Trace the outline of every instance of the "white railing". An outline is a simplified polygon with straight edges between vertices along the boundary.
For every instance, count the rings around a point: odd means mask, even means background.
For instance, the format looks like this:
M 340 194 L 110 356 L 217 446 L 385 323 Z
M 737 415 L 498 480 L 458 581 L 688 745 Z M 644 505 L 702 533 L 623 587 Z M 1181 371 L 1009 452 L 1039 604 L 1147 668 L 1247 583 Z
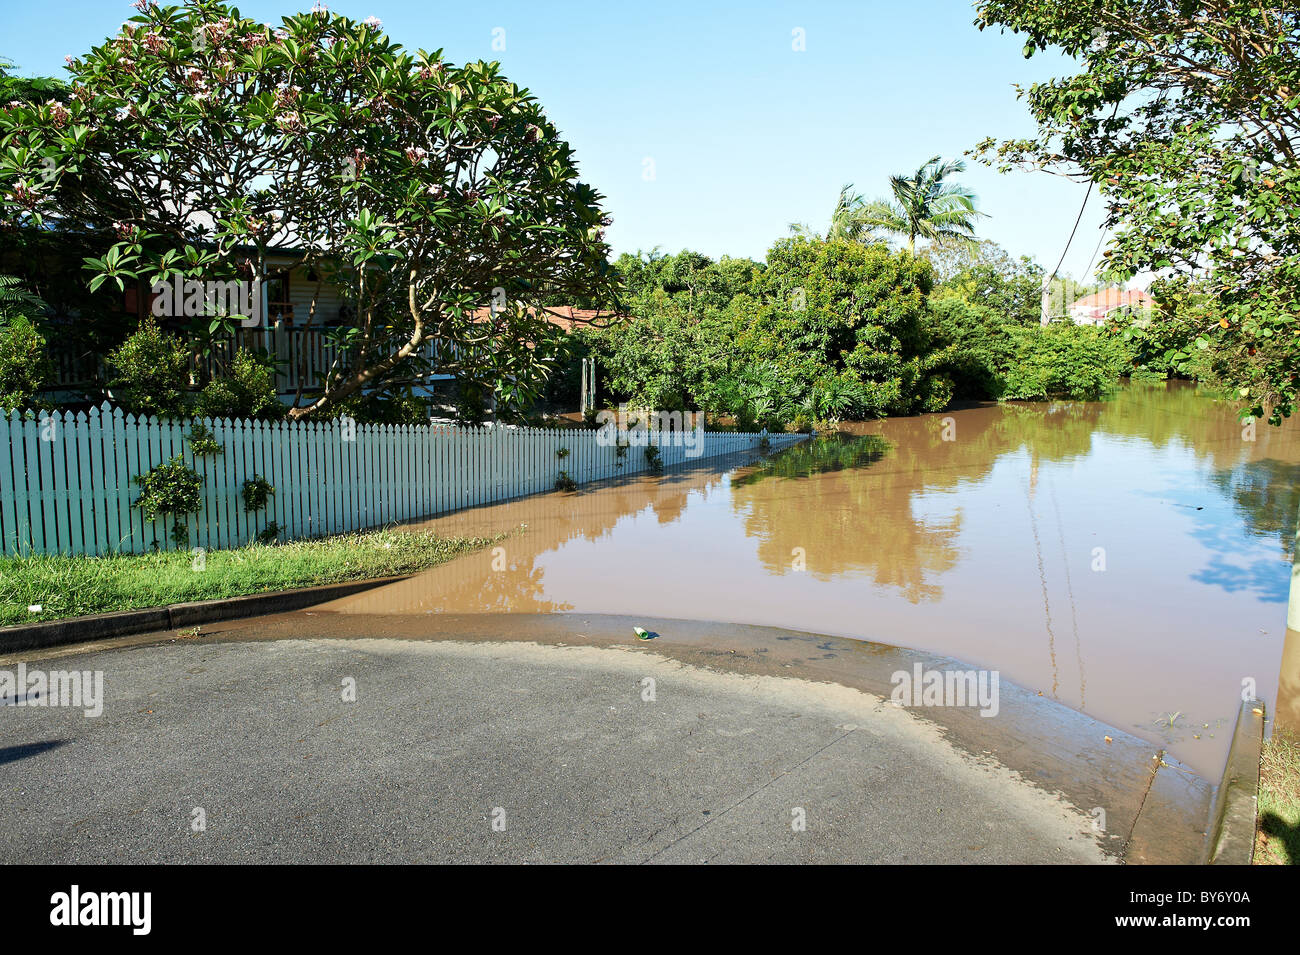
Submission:
M 231 336 L 223 336 L 212 342 L 210 354 L 203 358 L 191 360 L 191 370 L 198 376 L 202 371 L 214 376 L 219 370 L 218 362 L 228 365 L 239 348 L 263 352 L 275 362 L 275 385 L 278 395 L 291 396 L 301 387 L 309 393 L 320 386 L 339 356 L 339 350 L 320 329 L 240 328 Z M 108 373 L 103 360 L 87 353 L 78 353 L 64 349 L 55 349 L 52 354 L 54 369 L 52 384 L 56 389 L 101 385 Z M 441 357 L 451 358 L 456 352 L 450 345 L 440 351 L 438 341 L 431 339 L 420 348 L 421 356 L 437 365 Z
M 385 525 L 552 489 L 562 469 L 578 484 L 647 471 L 644 447 L 633 443 L 621 457 L 592 430 L 554 430 L 502 427 L 356 425 L 346 419 L 300 423 L 218 419 L 173 420 L 139 419 L 107 406 L 80 413 L 13 412 L 0 418 L 0 553 L 59 553 L 99 555 L 171 547 L 169 519 L 149 520 L 135 504 L 141 491 L 132 479 L 179 455 L 203 477 L 201 510 L 187 518 L 190 546 L 216 550 L 248 543 L 274 521 L 282 539 L 313 537 Z M 704 432 L 698 455 L 670 433 L 648 433 L 666 468 L 720 455 L 759 448 L 765 434 Z M 243 504 L 243 482 L 261 476 L 276 489 L 264 510 L 249 514 Z M 204 424 L 223 451 L 195 458 L 188 437 L 195 422 Z M 767 435 L 772 450 L 788 447 L 804 435 Z

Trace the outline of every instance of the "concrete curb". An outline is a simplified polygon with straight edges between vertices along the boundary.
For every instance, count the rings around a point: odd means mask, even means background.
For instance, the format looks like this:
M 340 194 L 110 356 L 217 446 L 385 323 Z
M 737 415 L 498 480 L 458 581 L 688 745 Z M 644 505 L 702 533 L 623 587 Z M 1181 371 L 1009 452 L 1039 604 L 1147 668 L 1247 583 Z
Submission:
M 0 628 L 0 654 L 111 638 L 133 634 L 175 629 L 223 620 L 293 611 L 401 580 L 404 575 L 204 601 L 176 604 L 162 607 L 102 614 Z
M 1255 842 L 1260 765 L 1265 709 L 1264 703 L 1256 699 L 1248 699 L 1242 702 L 1221 783 L 1217 790 L 1207 830 L 1206 863 L 1212 865 L 1251 865 Z

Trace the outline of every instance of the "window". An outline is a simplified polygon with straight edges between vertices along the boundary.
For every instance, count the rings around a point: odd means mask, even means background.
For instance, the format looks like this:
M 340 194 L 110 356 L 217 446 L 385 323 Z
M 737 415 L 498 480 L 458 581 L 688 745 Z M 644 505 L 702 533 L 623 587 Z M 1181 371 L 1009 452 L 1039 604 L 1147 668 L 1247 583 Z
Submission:
M 293 305 L 290 299 L 289 275 L 288 270 L 268 273 L 265 283 L 267 304 L 267 324 L 272 326 L 278 321 L 283 320 L 286 327 L 293 327 Z

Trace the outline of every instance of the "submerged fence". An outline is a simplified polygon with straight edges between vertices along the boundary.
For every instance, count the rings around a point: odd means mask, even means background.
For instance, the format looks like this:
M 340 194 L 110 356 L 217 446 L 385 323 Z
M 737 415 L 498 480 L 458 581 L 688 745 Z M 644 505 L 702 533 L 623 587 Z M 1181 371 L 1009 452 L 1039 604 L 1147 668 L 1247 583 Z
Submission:
M 180 455 L 202 478 L 202 508 L 186 518 L 190 546 L 216 550 L 248 543 L 274 523 L 281 539 L 312 537 L 379 526 L 552 489 L 562 470 L 577 484 L 646 471 L 645 442 L 657 445 L 663 466 L 755 448 L 767 437 L 774 451 L 798 441 L 803 435 L 707 432 L 628 432 L 630 444 L 622 454 L 596 431 L 430 425 L 359 425 L 347 419 L 298 423 L 219 419 L 163 420 L 126 415 L 106 404 L 87 413 L 13 413 L 0 419 L 0 551 L 11 554 L 104 554 L 170 547 L 171 518 L 148 519 L 136 503 L 141 490 L 132 479 Z M 264 508 L 252 513 L 245 508 L 243 484 L 258 477 L 275 487 Z M 195 456 L 188 436 L 200 422 L 221 447 L 220 453 Z M 702 440 L 698 453 L 681 438 Z

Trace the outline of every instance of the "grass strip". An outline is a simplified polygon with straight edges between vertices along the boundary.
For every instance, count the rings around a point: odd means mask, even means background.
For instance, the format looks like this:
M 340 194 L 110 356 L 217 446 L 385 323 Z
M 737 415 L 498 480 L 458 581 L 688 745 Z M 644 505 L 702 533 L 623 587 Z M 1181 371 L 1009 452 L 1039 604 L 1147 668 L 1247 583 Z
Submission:
M 140 555 L 0 557 L 0 626 L 260 593 L 286 589 L 404 574 L 422 570 L 492 544 L 496 538 L 442 538 L 426 532 L 398 532 L 382 530 L 269 545 L 257 544 L 196 554 L 186 551 L 166 551 Z
M 1265 742 L 1261 756 L 1261 775 L 1258 808 L 1255 864 L 1281 864 L 1300 865 L 1300 734 L 1275 727 L 1269 740 Z

